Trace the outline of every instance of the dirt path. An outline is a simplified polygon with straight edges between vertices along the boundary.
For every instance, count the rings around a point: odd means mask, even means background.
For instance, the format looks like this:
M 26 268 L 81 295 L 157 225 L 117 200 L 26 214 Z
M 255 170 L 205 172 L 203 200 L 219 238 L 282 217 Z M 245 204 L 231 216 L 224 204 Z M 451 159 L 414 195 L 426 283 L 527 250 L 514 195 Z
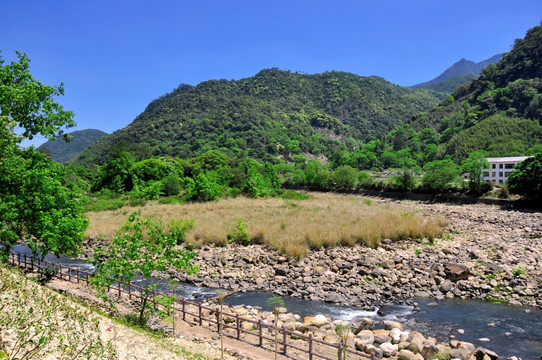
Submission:
M 113 320 L 103 317 L 104 333 L 107 333 L 107 340 L 111 340 L 119 350 L 120 359 L 140 360 L 144 359 L 221 359 L 220 339 L 217 333 L 203 327 L 192 324 L 176 317 L 176 337 L 170 336 L 166 338 L 155 338 L 140 330 L 116 324 Z M 275 358 L 274 352 L 265 349 L 251 344 L 248 342 L 257 342 L 257 337 L 244 336 L 239 340 L 224 336 L 223 341 L 225 352 L 225 359 L 249 359 L 258 360 Z M 54 290 L 71 295 L 88 303 L 92 306 L 108 312 L 110 308 L 102 303 L 104 302 L 96 296 L 91 289 L 81 284 L 71 283 L 54 278 L 48 285 Z M 116 311 L 121 314 L 133 311 L 126 302 L 120 301 L 116 306 Z M 155 325 L 171 332 L 171 323 L 162 322 Z M 278 354 L 277 359 L 290 359 L 288 357 Z M 299 357 L 303 357 L 302 353 L 297 353 Z M 297 354 L 293 350 L 290 354 Z M 269 343 L 267 347 L 272 347 Z

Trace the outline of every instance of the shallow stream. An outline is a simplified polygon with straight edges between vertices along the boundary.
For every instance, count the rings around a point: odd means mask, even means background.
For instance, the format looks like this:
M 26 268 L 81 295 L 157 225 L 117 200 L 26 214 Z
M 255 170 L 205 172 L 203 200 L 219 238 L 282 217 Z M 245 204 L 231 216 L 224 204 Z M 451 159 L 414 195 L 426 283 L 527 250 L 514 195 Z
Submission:
M 494 351 L 503 359 L 516 355 L 524 360 L 542 359 L 542 309 L 522 306 L 513 306 L 473 300 L 448 299 L 440 301 L 429 299 L 412 299 L 418 303 L 420 311 L 415 311 L 413 306 L 405 305 L 387 305 L 368 311 L 359 308 L 342 306 L 318 301 L 313 301 L 287 297 L 282 297 L 289 312 L 298 314 L 302 317 L 322 314 L 333 319 L 350 320 L 358 316 L 368 317 L 376 321 L 387 320 L 395 320 L 403 323 L 405 328 L 419 331 L 425 336 L 432 336 L 441 341 L 448 341 L 452 335 L 456 339 L 470 342 L 477 346 L 485 347 Z M 225 302 L 230 305 L 245 305 L 258 306 L 265 310 L 271 310 L 266 303 L 273 294 L 266 292 L 239 292 L 227 298 Z M 176 292 L 176 296 L 198 301 L 214 297 L 220 289 L 203 288 L 185 284 L 180 284 Z M 95 268 L 85 261 L 62 256 L 58 258 L 53 255 L 47 255 L 47 260 L 72 266 L 77 266 L 91 271 Z M 31 251 L 24 245 L 16 245 L 13 250 L 31 255 Z M 166 291 L 168 283 L 164 280 L 159 280 L 159 289 Z M 464 334 L 459 334 L 458 329 L 464 330 Z M 490 341 L 479 341 L 485 337 Z

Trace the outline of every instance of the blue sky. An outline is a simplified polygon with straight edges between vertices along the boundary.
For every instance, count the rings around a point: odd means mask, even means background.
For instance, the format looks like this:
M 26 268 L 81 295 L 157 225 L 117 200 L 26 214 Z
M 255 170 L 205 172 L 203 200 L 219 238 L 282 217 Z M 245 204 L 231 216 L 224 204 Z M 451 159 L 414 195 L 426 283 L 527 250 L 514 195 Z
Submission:
M 109 133 L 127 125 L 154 99 L 172 90 L 182 83 L 195 85 L 208 79 L 237 79 L 252 76 L 262 69 L 273 67 L 312 74 L 330 70 L 347 71 L 363 76 L 377 75 L 399 85 L 408 86 L 432 79 L 462 57 L 477 62 L 511 49 L 514 39 L 523 37 L 528 29 L 542 21 L 542 0 L 445 1 L 430 0 L 316 1 L 231 0 L 227 1 L 188 0 L 168 1 L 128 1 L 0 0 L 1 27 L 0 36 L 0 50 L 5 61 L 16 60 L 15 50 L 27 53 L 30 58 L 32 75 L 46 84 L 54 85 L 64 82 L 66 95 L 57 100 L 67 109 L 74 111 L 78 129 L 95 128 Z M 38 145 L 46 140 L 37 137 L 32 143 Z

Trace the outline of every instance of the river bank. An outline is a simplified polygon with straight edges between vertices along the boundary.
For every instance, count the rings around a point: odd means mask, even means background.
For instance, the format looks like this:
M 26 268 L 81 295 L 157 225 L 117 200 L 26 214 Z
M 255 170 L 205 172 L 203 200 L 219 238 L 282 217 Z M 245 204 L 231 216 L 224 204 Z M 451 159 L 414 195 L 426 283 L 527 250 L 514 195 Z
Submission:
M 502 209 L 491 205 L 465 205 L 431 204 L 407 201 L 400 201 L 402 205 L 427 214 L 445 216 L 450 224 L 444 235 L 432 242 L 405 240 L 395 242 L 384 240 L 382 246 L 375 249 L 360 246 L 327 248 L 311 251 L 307 257 L 299 260 L 291 259 L 259 245 L 242 246 L 230 244 L 223 247 L 207 246 L 198 249 L 198 255 L 195 261 L 201 268 L 199 275 L 194 277 L 172 272 L 167 275 L 195 285 L 244 291 L 267 290 L 279 295 L 286 295 L 311 300 L 321 300 L 346 305 L 368 307 L 382 303 L 396 303 L 415 297 L 484 299 L 538 307 L 542 308 L 542 278 L 541 274 L 542 258 L 542 214 L 534 211 Z M 394 201 L 374 198 L 375 206 L 381 206 Z

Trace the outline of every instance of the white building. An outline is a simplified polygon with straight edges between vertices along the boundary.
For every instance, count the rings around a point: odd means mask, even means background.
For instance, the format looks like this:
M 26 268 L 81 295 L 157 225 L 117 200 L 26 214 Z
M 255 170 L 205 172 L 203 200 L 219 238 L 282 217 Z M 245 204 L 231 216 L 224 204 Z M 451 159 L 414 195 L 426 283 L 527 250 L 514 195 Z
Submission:
M 518 163 L 528 158 L 530 156 L 520 156 L 516 157 L 504 157 L 486 158 L 490 165 L 489 169 L 483 169 L 483 180 L 487 181 L 491 181 L 499 184 L 503 184 L 507 181 L 508 177 Z

